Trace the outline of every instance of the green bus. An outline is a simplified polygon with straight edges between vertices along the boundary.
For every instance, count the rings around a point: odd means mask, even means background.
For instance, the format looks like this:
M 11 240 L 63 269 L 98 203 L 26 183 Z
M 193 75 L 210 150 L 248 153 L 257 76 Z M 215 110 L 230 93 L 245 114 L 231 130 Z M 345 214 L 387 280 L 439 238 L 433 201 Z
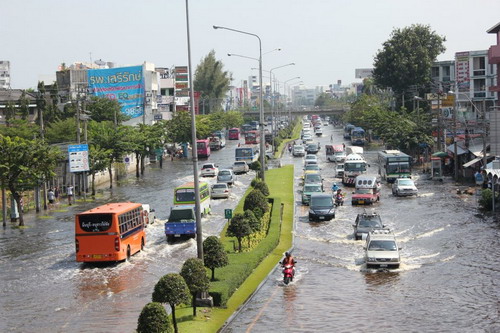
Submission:
M 398 178 L 411 177 L 411 169 L 412 157 L 398 150 L 383 150 L 378 153 L 379 174 L 383 180 L 385 180 L 390 183 L 394 182 Z
M 190 207 L 195 208 L 195 195 L 194 182 L 189 182 L 175 188 L 174 193 L 174 207 Z M 205 216 L 211 212 L 210 190 L 207 182 L 199 182 L 200 200 L 200 206 L 201 216 Z

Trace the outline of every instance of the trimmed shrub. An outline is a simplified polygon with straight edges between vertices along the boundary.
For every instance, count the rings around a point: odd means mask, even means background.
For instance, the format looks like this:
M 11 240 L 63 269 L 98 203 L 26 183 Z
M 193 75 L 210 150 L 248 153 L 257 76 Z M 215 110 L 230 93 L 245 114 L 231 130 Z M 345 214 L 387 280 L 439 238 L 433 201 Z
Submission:
M 262 170 L 261 169 L 261 165 L 260 161 L 256 161 L 252 162 L 249 166 L 249 169 L 256 171 Z
M 137 333 L 170 333 L 174 332 L 169 319 L 166 311 L 162 304 L 155 302 L 150 302 L 143 308 L 138 320 Z
M 267 197 L 269 194 L 269 189 L 267 184 L 263 181 L 260 181 L 255 184 L 254 188 L 261 191 L 263 195 Z
M 245 199 L 243 209 L 244 211 L 248 210 L 252 210 L 252 211 L 256 208 L 260 208 L 264 213 L 268 211 L 269 207 L 268 205 L 268 201 L 264 195 L 260 190 L 254 189 L 249 193 Z
M 254 178 L 251 182 L 251 184 L 250 182 L 251 187 L 255 187 L 258 182 L 261 182 L 261 179 L 257 178 Z

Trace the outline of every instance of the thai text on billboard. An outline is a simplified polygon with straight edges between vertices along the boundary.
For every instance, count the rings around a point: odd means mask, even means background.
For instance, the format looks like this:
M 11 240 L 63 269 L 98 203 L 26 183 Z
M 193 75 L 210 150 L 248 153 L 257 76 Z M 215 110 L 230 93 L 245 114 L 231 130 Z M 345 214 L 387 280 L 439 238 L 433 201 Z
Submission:
M 455 54 L 456 72 L 456 79 L 458 87 L 458 92 L 465 92 L 469 91 L 470 79 L 469 56 L 469 52 L 458 52 Z
M 92 69 L 88 70 L 88 83 L 90 91 L 96 96 L 102 96 L 112 100 L 117 100 L 120 104 L 122 113 L 132 118 L 136 118 L 142 116 L 144 112 L 144 79 L 142 66 L 134 66 L 132 67 L 125 67 L 106 69 Z

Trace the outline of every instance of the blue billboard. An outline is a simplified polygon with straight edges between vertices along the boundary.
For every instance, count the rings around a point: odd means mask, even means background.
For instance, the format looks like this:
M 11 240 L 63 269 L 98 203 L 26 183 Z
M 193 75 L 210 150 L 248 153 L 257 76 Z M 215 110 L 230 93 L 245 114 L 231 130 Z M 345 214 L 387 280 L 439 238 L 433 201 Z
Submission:
M 109 99 L 116 100 L 120 103 L 122 113 L 133 118 L 141 117 L 144 113 L 144 79 L 142 66 L 135 66 L 131 67 L 125 67 L 106 69 L 88 69 L 88 83 L 90 91 L 96 96 L 105 97 Z

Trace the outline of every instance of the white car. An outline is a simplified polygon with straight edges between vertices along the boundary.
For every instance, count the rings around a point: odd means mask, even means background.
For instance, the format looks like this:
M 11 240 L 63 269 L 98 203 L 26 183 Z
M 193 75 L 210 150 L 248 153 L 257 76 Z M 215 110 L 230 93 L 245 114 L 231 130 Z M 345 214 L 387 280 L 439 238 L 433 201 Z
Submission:
M 318 159 L 316 155 L 312 154 L 307 154 L 305 157 L 304 161 L 304 165 L 306 165 L 310 163 L 311 162 L 315 163 L 313 164 L 318 164 Z
M 313 140 L 312 135 L 308 134 L 306 134 L 302 137 L 304 138 L 302 139 L 304 144 L 308 144 L 313 142 Z
M 236 177 L 231 169 L 223 169 L 219 171 L 217 175 L 217 182 L 220 183 L 225 183 L 231 186 L 233 185 L 236 179 Z
M 316 136 L 322 136 L 323 134 L 323 132 L 321 128 L 318 128 L 315 132 Z
M 294 145 L 292 151 L 293 156 L 296 157 L 300 156 L 301 157 L 305 156 L 305 149 L 303 145 Z
M 400 264 L 400 248 L 399 248 L 393 233 L 386 229 L 376 230 L 369 233 L 366 240 L 365 251 L 366 268 L 399 268 Z
M 201 172 L 201 176 L 203 177 L 207 177 L 209 176 L 214 177 L 217 175 L 218 171 L 218 167 L 213 163 L 204 163 L 202 166 Z
M 246 161 L 235 161 L 233 165 L 233 171 L 235 174 L 248 173 L 249 171 L 249 167 Z
M 344 164 L 338 163 L 336 166 L 335 171 L 336 177 L 341 178 L 343 177 L 344 173 Z
M 211 188 L 211 198 L 228 198 L 230 192 L 229 187 L 227 183 L 215 183 L 217 184 L 213 184 Z
M 413 180 L 408 178 L 399 178 L 394 181 L 394 182 L 392 186 L 392 194 L 395 196 L 410 196 L 414 195 L 417 196 L 418 194 L 418 190 Z

